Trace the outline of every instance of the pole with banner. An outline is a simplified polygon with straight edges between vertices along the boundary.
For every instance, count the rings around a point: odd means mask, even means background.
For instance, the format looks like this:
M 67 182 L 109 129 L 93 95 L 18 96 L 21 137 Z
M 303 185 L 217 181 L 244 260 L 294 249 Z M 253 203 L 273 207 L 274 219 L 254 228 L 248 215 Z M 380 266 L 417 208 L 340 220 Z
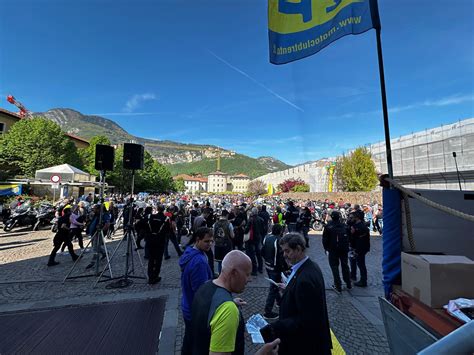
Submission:
M 270 62 L 277 65 L 292 62 L 315 54 L 333 42 L 347 35 L 354 35 L 363 33 L 373 28 L 376 30 L 378 56 L 382 101 L 388 175 L 393 179 L 393 173 L 389 126 L 381 41 L 381 28 L 377 0 L 302 0 L 295 2 L 288 0 L 268 0 L 268 17 Z

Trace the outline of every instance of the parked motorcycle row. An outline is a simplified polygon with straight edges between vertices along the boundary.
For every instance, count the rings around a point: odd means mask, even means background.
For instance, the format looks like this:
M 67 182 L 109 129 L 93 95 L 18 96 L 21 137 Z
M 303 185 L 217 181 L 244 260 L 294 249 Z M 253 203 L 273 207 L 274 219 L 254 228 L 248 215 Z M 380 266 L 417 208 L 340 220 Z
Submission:
M 42 227 L 50 227 L 54 219 L 55 219 L 56 209 L 52 204 L 47 203 L 43 203 L 36 207 L 32 205 L 31 201 L 26 201 L 9 212 L 11 213 L 4 215 L 7 216 L 3 222 L 3 228 L 5 232 L 10 232 L 16 227 L 31 227 L 35 231 Z

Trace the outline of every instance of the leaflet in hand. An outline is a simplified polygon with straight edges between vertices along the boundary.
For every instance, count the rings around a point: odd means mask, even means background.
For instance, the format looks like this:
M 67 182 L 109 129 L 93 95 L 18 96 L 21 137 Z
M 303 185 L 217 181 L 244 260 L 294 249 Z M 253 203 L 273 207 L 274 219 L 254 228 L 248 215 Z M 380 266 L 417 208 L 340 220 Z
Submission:
M 277 283 L 273 280 L 267 277 L 264 277 L 265 279 L 274 285 L 278 287 L 279 287 L 279 284 Z
M 259 314 L 255 314 L 250 317 L 247 322 L 246 325 L 247 332 L 251 335 L 252 341 L 255 344 L 263 344 L 265 343 L 262 336 L 261 337 L 260 329 L 268 325 L 268 322 Z

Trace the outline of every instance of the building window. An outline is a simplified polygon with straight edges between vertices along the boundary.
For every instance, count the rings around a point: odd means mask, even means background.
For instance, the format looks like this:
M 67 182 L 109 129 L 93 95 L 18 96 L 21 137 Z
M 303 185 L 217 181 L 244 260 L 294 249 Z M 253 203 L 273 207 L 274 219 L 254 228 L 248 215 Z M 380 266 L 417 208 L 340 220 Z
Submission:
M 6 128 L 6 124 L 1 122 L 0 123 L 0 134 L 1 136 L 4 132 L 5 134 Z

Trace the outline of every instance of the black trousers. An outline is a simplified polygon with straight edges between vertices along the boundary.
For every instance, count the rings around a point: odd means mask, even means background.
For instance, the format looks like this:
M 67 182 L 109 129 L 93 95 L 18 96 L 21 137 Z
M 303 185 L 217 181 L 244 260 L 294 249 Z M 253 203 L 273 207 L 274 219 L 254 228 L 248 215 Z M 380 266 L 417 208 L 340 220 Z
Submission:
M 212 249 L 208 249 L 210 250 L 206 252 L 206 254 L 208 259 L 208 263 L 212 273 L 214 276 L 215 271 L 214 264 L 214 254 Z
M 72 228 L 71 231 L 70 236 L 72 240 L 76 237 L 78 241 L 79 246 L 82 250 L 84 248 L 83 241 L 82 233 L 82 229 L 80 228 Z
M 351 285 L 349 265 L 348 264 L 348 252 L 338 251 L 329 252 L 328 258 L 334 280 L 334 286 L 341 288 L 341 280 L 339 270 L 339 263 L 341 266 L 343 279 L 346 285 Z
M 365 258 L 366 252 L 362 252 L 364 253 L 357 253 L 355 257 L 350 259 L 351 269 L 351 277 L 355 279 L 357 278 L 357 267 L 358 269 L 359 267 L 361 279 L 360 277 L 360 282 L 365 283 L 367 282 L 367 271 L 366 267 Z
M 235 232 L 235 236 L 233 242 L 233 248 L 238 250 L 243 251 L 244 249 L 244 244 L 243 240 L 244 236 L 242 231 L 237 231 L 239 232 Z
M 252 262 L 252 273 L 256 275 L 257 271 L 262 272 L 263 270 L 263 261 L 261 253 L 261 244 L 260 239 L 256 239 L 258 240 L 254 240 L 246 242 L 245 245 L 246 254 L 248 255 Z
M 306 248 L 309 248 L 309 236 L 308 238 L 309 228 L 310 230 L 309 226 L 303 226 L 301 232 L 304 238 L 305 238 L 306 244 Z
M 191 325 L 191 321 L 183 318 L 185 325 L 185 331 L 182 343 L 182 346 L 181 355 L 192 355 L 192 346 Z
M 142 229 L 138 229 L 137 232 L 137 237 L 136 241 L 137 247 L 141 247 L 141 241 L 145 239 L 145 235 L 146 235 L 145 231 Z
M 148 255 L 148 274 L 149 282 L 156 282 L 160 274 L 165 246 L 165 236 L 162 237 L 158 237 L 157 240 L 151 241 L 148 239 L 146 243 L 145 250 Z
M 63 243 L 67 246 L 69 253 L 74 261 L 78 256 L 75 254 L 69 233 L 69 231 L 59 231 L 55 236 L 53 240 L 53 249 L 50 255 L 48 264 L 49 263 L 51 263 L 55 261 L 55 257 L 57 253 Z
M 176 237 L 178 244 L 181 244 L 181 236 L 182 238 L 181 232 L 183 228 L 184 225 L 180 224 L 177 224 L 177 235 Z

